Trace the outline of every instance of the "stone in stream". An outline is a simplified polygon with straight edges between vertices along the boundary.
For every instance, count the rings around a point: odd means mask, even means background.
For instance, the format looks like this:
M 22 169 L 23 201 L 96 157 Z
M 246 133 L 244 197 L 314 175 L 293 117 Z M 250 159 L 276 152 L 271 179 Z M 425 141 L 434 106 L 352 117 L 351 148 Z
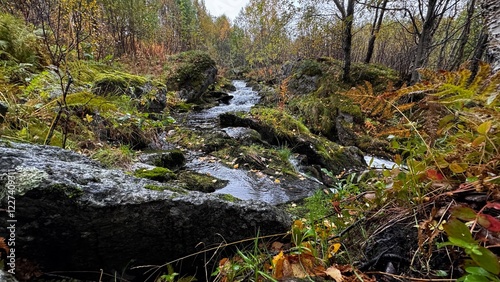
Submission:
M 121 271 L 134 266 L 149 265 L 161 265 L 171 260 L 188 255 L 223 242 L 232 242 L 261 235 L 281 233 L 289 229 L 291 221 L 286 213 L 265 203 L 253 201 L 228 201 L 224 195 L 195 192 L 145 179 L 138 179 L 118 170 L 105 169 L 99 164 L 79 154 L 55 147 L 13 143 L 0 140 L 0 171 L 4 174 L 0 180 L 0 198 L 3 208 L 7 206 L 8 195 L 15 198 L 15 215 L 16 241 L 15 253 L 18 260 L 25 259 L 40 266 L 42 272 L 60 271 L 67 275 L 86 271 L 93 272 L 88 279 L 96 280 L 100 269 L 108 273 L 113 270 Z M 0 226 L 10 226 L 4 210 L 0 219 Z M 7 230 L 1 229 L 0 237 L 8 238 Z M 147 187 L 163 187 L 163 191 L 152 190 Z M 147 269 L 139 269 L 135 274 L 143 274 Z M 183 267 L 191 267 L 190 262 L 184 262 Z

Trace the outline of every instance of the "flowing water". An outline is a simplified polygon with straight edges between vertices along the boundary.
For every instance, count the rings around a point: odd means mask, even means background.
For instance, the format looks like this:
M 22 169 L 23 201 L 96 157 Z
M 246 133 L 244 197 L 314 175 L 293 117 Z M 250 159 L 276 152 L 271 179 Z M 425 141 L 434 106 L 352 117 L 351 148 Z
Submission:
M 322 183 L 316 179 L 300 172 L 298 161 L 292 158 L 290 160 L 300 178 L 278 176 L 274 177 L 269 176 L 257 171 L 252 171 L 231 168 L 225 165 L 218 159 L 214 157 L 205 155 L 199 152 L 191 152 L 187 165 L 187 169 L 201 173 L 205 173 L 217 178 L 228 181 L 228 185 L 214 193 L 220 193 L 229 194 L 244 200 L 258 200 L 273 204 L 278 204 L 301 199 L 311 195 L 314 191 L 322 187 Z M 260 98 L 257 92 L 246 86 L 246 82 L 237 80 L 232 83 L 236 87 L 236 91 L 229 93 L 233 97 L 228 104 L 222 104 L 196 113 L 192 113 L 187 116 L 185 123 L 194 130 L 209 131 L 221 130 L 233 138 L 238 138 L 239 135 L 247 133 L 249 129 L 236 127 L 222 128 L 218 126 L 218 116 L 224 113 L 233 112 L 249 112 L 253 106 L 259 102 Z M 392 168 L 394 163 L 381 159 L 368 156 L 365 158 L 367 163 L 371 163 L 372 168 Z
M 197 152 L 192 152 L 191 160 L 187 164 L 188 169 L 196 172 L 205 173 L 220 179 L 228 181 L 228 185 L 214 193 L 220 193 L 229 194 L 244 200 L 258 200 L 273 204 L 278 204 L 300 199 L 309 196 L 315 190 L 319 188 L 321 184 L 316 181 L 304 178 L 298 179 L 292 179 L 292 177 L 271 177 L 260 172 L 240 169 L 236 169 L 225 166 L 221 161 L 215 158 L 206 156 Z M 245 134 L 249 129 L 236 127 L 226 128 L 218 128 L 218 116 L 224 113 L 233 112 L 249 112 L 253 106 L 259 102 L 260 98 L 257 92 L 246 86 L 246 82 L 237 80 L 232 82 L 237 90 L 230 93 L 233 97 L 228 104 L 222 104 L 196 113 L 190 114 L 187 118 L 186 123 L 190 128 L 198 130 L 221 130 L 230 136 L 234 138 L 241 134 Z

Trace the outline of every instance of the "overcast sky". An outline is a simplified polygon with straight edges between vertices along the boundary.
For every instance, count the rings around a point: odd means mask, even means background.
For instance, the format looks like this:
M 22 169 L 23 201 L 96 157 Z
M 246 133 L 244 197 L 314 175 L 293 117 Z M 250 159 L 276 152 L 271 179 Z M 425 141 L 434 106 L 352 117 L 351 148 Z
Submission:
M 211 15 L 216 16 L 220 16 L 224 14 L 233 21 L 237 16 L 242 8 L 250 1 L 248 0 L 205 0 L 206 7 Z

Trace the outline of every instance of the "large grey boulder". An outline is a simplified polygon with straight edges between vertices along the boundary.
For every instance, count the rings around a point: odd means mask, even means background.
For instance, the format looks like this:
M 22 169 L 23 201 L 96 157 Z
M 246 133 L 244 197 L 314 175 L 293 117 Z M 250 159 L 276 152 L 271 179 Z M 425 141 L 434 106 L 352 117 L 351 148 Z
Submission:
M 15 197 L 16 258 L 28 260 L 40 266 L 42 271 L 78 271 L 121 270 L 127 267 L 152 264 L 158 265 L 224 241 L 231 242 L 260 235 L 273 234 L 287 231 L 291 223 L 287 214 L 265 203 L 250 201 L 228 201 L 221 195 L 187 191 L 179 187 L 165 187 L 162 183 L 130 176 L 121 171 L 105 169 L 97 163 L 76 153 L 55 147 L 13 143 L 0 140 L 0 170 L 3 176 L 0 180 L 0 199 L 3 207 L 7 205 L 7 194 Z M 0 216 L 0 226 L 8 226 L 7 216 Z M 144 187 L 163 188 L 163 192 L 144 188 Z M 5 229 L 0 229 L 0 236 L 7 237 Z

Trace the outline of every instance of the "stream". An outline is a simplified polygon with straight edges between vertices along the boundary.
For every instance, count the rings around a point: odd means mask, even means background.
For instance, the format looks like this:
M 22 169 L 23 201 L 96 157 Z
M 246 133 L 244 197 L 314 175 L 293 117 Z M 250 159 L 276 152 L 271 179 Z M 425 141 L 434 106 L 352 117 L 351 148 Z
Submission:
M 317 180 L 304 178 L 298 179 L 292 179 L 295 177 L 285 177 L 281 176 L 271 177 L 260 172 L 231 168 L 225 165 L 218 159 L 214 157 L 205 155 L 199 152 L 190 152 L 190 156 L 186 168 L 190 170 L 211 175 L 222 180 L 227 180 L 228 184 L 224 187 L 216 191 L 215 193 L 229 194 L 243 200 L 257 200 L 266 202 L 275 205 L 305 198 L 310 195 L 322 185 Z M 235 127 L 219 128 L 219 123 L 218 116 L 224 113 L 233 112 L 249 112 L 251 108 L 259 102 L 260 98 L 257 92 L 253 91 L 251 87 L 247 87 L 245 81 L 235 80 L 233 83 L 237 90 L 229 93 L 233 97 L 228 104 L 223 104 L 191 114 L 186 119 L 186 124 L 191 128 L 197 130 L 215 131 L 219 130 L 232 137 L 236 138 L 250 129 Z
M 207 174 L 222 180 L 227 180 L 228 184 L 214 193 L 229 194 L 243 200 L 257 200 L 266 202 L 274 205 L 302 199 L 311 195 L 324 185 L 316 179 L 303 174 L 299 169 L 293 157 L 290 161 L 294 166 L 300 178 L 279 175 L 273 176 L 266 175 L 261 172 L 228 167 L 218 158 L 198 152 L 190 151 L 186 166 L 188 170 Z M 237 90 L 229 93 L 233 97 L 228 104 L 223 104 L 197 112 L 188 114 L 184 122 L 190 129 L 202 131 L 221 131 L 233 138 L 237 138 L 240 134 L 244 134 L 250 129 L 238 127 L 232 127 L 220 128 L 218 116 L 224 113 L 233 112 L 248 112 L 259 102 L 260 98 L 257 92 L 246 86 L 245 81 L 235 80 L 233 84 Z M 366 156 L 367 163 L 371 163 L 373 168 L 391 168 L 394 163 L 380 159 Z

